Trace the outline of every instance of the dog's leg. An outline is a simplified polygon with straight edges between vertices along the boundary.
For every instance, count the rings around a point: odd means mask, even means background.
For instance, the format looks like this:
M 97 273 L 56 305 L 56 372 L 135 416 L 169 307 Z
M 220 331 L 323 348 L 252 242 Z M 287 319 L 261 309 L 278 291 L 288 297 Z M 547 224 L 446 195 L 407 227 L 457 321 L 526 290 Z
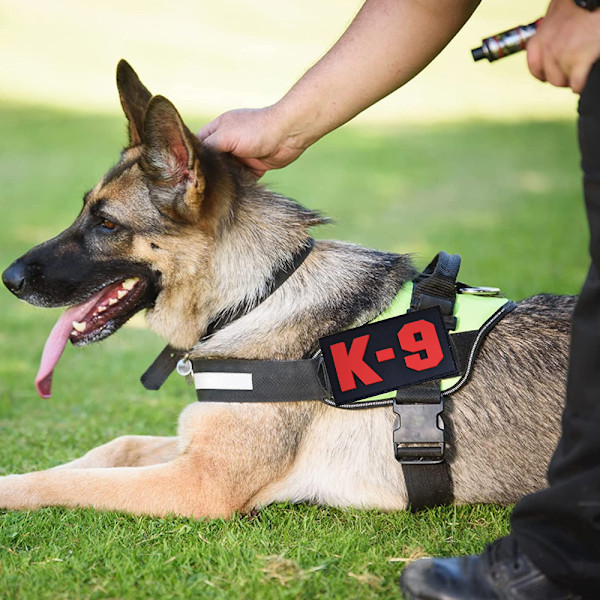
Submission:
M 178 454 L 177 441 L 176 437 L 130 435 L 131 436 L 122 436 L 89 451 L 84 456 L 53 468 L 58 469 L 124 467 L 144 466 L 165 463 L 175 459 Z
M 27 510 L 49 506 L 90 507 L 149 515 L 164 516 L 171 513 L 190 517 L 228 517 L 235 511 L 244 511 L 255 507 L 257 496 L 272 482 L 284 476 L 293 462 L 297 447 L 300 428 L 310 417 L 310 406 L 243 405 L 239 406 L 198 404 L 187 407 L 180 420 L 180 454 L 172 461 L 159 465 L 131 467 L 53 469 L 20 475 L 12 475 L 0 478 L 0 508 Z M 263 496 L 262 503 L 268 503 L 271 498 Z
M 237 508 L 224 500 L 218 492 L 218 482 L 206 479 L 187 456 L 165 464 L 142 467 L 124 467 L 81 469 L 54 469 L 21 475 L 11 475 L 0 478 L 0 508 L 26 510 L 36 509 L 46 506 L 89 507 L 158 516 L 170 514 L 197 517 L 210 517 L 227 516 Z

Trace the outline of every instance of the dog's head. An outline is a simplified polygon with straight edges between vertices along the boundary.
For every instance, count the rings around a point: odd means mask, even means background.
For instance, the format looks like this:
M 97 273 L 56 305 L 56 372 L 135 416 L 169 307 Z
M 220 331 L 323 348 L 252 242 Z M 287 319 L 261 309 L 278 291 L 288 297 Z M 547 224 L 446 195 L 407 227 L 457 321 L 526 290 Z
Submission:
M 122 106 L 129 124 L 129 143 L 120 160 L 84 198 L 81 212 L 71 226 L 56 237 L 34 248 L 10 265 L 3 274 L 3 280 L 8 289 L 19 298 L 37 306 L 49 307 L 70 306 L 56 324 L 46 344 L 36 384 L 39 394 L 48 397 L 53 369 L 69 339 L 77 346 L 107 338 L 137 312 L 146 308 L 159 308 L 177 288 L 189 284 L 190 278 L 201 278 L 211 244 L 229 213 L 233 188 L 240 180 L 231 161 L 204 148 L 184 124 L 175 107 L 164 97 L 151 95 L 128 64 L 122 60 L 117 67 L 117 83 Z M 188 334 L 197 340 L 197 331 Z M 194 236 L 187 235 L 193 228 Z

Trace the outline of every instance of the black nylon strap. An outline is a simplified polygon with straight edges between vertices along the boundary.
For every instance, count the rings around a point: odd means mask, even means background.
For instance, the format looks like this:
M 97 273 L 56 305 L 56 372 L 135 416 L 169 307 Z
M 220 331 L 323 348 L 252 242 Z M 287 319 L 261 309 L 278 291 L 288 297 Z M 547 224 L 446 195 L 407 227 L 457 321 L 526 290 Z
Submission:
M 456 280 L 461 262 L 460 255 L 451 255 L 441 250 L 421 274 L 414 280 L 413 293 L 411 301 L 410 311 L 422 310 L 434 306 L 440 306 L 446 326 L 449 330 L 456 328 L 456 319 L 453 315 L 456 291 Z
M 297 360 L 239 360 L 195 359 L 191 360 L 196 379 L 206 373 L 239 373 L 252 374 L 252 390 L 196 389 L 198 401 L 209 402 L 280 402 L 322 400 L 330 397 L 331 393 L 328 388 L 322 357 L 320 356 L 311 359 Z
M 402 460 L 410 460 L 412 451 L 414 462 L 410 464 L 402 463 L 402 470 L 405 482 L 410 510 L 416 511 L 437 505 L 450 504 L 453 500 L 453 483 L 448 462 L 443 458 L 446 446 L 449 442 L 449 431 L 444 427 L 444 440 L 441 446 L 434 446 L 428 447 L 415 443 L 414 448 L 405 449 L 402 453 Z M 430 440 L 436 432 L 427 431 L 427 428 L 437 428 L 436 413 L 441 413 L 443 406 L 439 381 L 432 381 L 412 387 L 398 390 L 393 409 L 403 415 L 406 405 L 418 407 L 423 405 L 431 407 L 426 422 L 422 424 L 419 433 L 423 434 L 425 439 Z M 443 461 L 438 463 L 418 464 L 419 459 L 430 459 L 434 460 L 441 454 Z M 400 421 L 396 426 L 394 434 L 394 442 L 396 442 L 396 432 L 402 430 L 402 417 L 398 416 Z M 398 449 L 395 449 L 398 458 Z
M 393 406 L 398 415 L 394 435 L 394 447 L 397 459 L 401 461 L 410 509 L 414 511 L 435 505 L 451 503 L 453 499 L 453 485 L 449 465 L 444 456 L 445 445 L 448 441 L 446 429 L 441 433 L 437 425 L 439 416 L 443 410 L 443 400 L 439 380 L 398 390 Z M 461 261 L 460 255 L 451 255 L 441 251 L 414 282 L 410 312 L 438 305 L 442 312 L 447 329 L 455 329 L 457 318 L 453 316 L 456 294 L 456 281 Z M 454 350 L 459 350 L 457 359 L 459 371 L 464 372 L 465 354 L 477 338 L 470 332 L 450 336 Z M 402 415 L 410 416 L 408 433 L 402 431 Z M 410 441 L 403 449 L 396 442 L 401 439 Z
M 167 345 L 143 374 L 141 377 L 141 383 L 146 389 L 154 391 L 158 390 L 163 384 L 176 367 L 179 360 L 184 357 L 185 353 L 172 347 L 173 346 Z
M 248 393 L 244 390 L 233 391 L 220 389 L 197 390 L 198 400 L 216 402 L 281 402 L 291 399 L 289 387 L 293 387 L 294 401 L 319 399 L 328 404 L 336 406 L 331 397 L 326 372 L 322 364 L 322 356 L 301 360 L 279 361 L 268 360 L 192 359 L 193 372 L 251 373 L 254 377 L 254 393 Z M 465 377 L 473 344 L 478 334 L 478 330 L 473 330 L 449 335 L 461 377 Z M 337 407 L 343 409 L 363 409 L 381 406 L 392 406 L 393 400 L 370 402 L 345 405 Z M 183 356 L 181 352 L 172 359 L 176 362 Z
M 271 284 L 259 300 L 252 303 L 242 303 L 232 312 L 226 312 L 216 316 L 208 326 L 207 331 L 204 337 L 207 337 L 248 313 L 274 293 L 300 266 L 311 252 L 314 246 L 314 239 L 311 238 L 306 246 L 305 246 L 292 257 L 291 263 L 284 268 L 278 269 L 272 276 Z
M 271 284 L 261 298 L 252 304 L 241 303 L 233 312 L 220 314 L 208 325 L 206 333 L 199 341 L 203 340 L 246 314 L 263 302 L 277 290 L 302 264 L 314 247 L 314 239 L 310 238 L 305 245 L 297 252 L 293 256 L 290 264 L 279 269 L 273 274 Z M 147 390 L 158 390 L 163 384 L 176 367 L 179 360 L 185 356 L 186 352 L 167 345 L 141 377 L 141 382 Z
M 454 499 L 454 488 L 448 463 L 445 461 L 441 463 L 428 465 L 403 465 L 403 473 L 409 500 L 409 509 L 414 512 L 438 505 L 444 505 L 451 504 Z

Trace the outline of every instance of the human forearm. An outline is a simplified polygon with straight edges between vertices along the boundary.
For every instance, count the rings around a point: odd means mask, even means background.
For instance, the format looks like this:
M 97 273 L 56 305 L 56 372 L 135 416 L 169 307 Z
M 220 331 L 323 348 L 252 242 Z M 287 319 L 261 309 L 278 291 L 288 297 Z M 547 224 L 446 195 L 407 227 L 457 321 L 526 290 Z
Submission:
M 280 101 L 266 108 L 237 110 L 226 112 L 204 127 L 198 134 L 205 143 L 218 151 L 231 153 L 259 176 L 269 169 L 280 168 L 292 162 L 309 146 L 325 134 L 346 122 L 360 112 L 407 82 L 424 68 L 456 34 L 478 5 L 479 0 L 367 0 L 350 26 L 328 53 L 304 75 Z
M 290 135 L 290 144 L 305 148 L 330 131 L 346 122 L 371 105 L 408 82 L 435 58 L 466 22 L 479 3 L 479 0 L 367 0 L 353 22 L 331 50 L 302 77 L 284 97 L 272 108 Z

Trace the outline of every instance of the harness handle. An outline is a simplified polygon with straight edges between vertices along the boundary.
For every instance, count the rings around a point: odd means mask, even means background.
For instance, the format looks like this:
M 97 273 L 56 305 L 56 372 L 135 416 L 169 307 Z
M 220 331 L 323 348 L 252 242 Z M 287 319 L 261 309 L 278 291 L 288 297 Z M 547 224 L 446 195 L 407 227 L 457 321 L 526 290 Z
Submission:
M 435 305 L 440 307 L 447 329 L 452 330 L 456 328 L 456 319 L 453 315 L 456 292 L 456 281 L 462 258 L 457 254 L 451 255 L 441 250 L 434 258 L 422 273 L 415 278 L 409 312 L 425 309 Z

